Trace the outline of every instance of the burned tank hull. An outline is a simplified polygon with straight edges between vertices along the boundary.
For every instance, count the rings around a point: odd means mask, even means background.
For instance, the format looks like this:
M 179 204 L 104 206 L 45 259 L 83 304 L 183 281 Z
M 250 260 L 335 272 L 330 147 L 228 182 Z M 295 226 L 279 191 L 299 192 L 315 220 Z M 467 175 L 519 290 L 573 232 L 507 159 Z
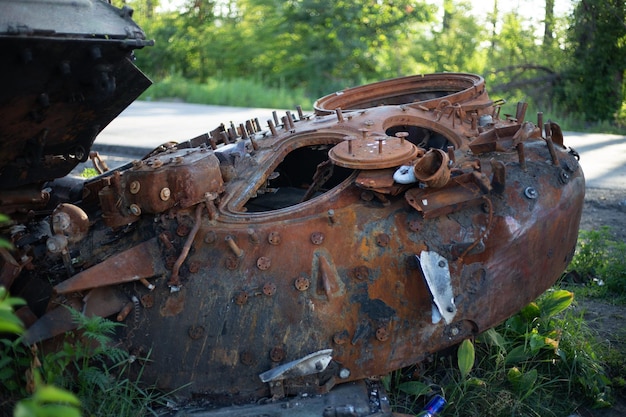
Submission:
M 574 251 L 584 198 L 584 177 L 574 151 L 565 147 L 559 125 L 541 120 L 526 122 L 526 106 L 520 102 L 514 115 L 500 115 L 502 102 L 490 100 L 482 77 L 470 74 L 434 74 L 394 79 L 341 91 L 317 100 L 314 114 L 288 111 L 263 123 L 253 120 L 218 127 L 189 141 L 160 147 L 146 157 L 87 180 L 64 177 L 67 166 L 55 172 L 36 165 L 66 142 L 89 149 L 92 140 L 80 141 L 72 129 L 38 157 L 5 154 L 2 196 L 11 195 L 14 224 L 5 232 L 16 248 L 12 251 L 2 249 L 1 282 L 30 303 L 20 313 L 29 326 L 25 339 L 28 343 L 50 343 L 75 327 L 67 307 L 126 323 L 116 338 L 135 357 L 150 356 L 150 362 L 134 364 L 147 382 L 187 397 L 198 396 L 223 404 L 241 403 L 265 397 L 279 398 L 304 393 L 328 393 L 334 386 L 386 374 L 501 323 L 552 285 L 566 267 Z M 21 144 L 4 126 L 2 143 Z M 10 182 L 5 172 L 18 172 L 27 180 Z M 32 192 L 48 196 L 43 201 L 22 198 Z M 110 103 L 127 105 L 128 97 Z M 119 111 L 108 111 L 107 121 Z

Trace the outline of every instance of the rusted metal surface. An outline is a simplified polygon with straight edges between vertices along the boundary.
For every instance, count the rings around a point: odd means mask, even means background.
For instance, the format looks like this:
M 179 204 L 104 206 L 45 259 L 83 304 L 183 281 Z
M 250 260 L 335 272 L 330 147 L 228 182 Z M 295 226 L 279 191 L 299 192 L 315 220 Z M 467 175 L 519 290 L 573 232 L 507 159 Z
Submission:
M 200 396 L 222 403 L 242 402 L 268 396 L 280 397 L 303 393 L 327 393 L 333 386 L 391 372 L 479 333 L 506 319 L 551 286 L 567 265 L 575 247 L 584 196 L 584 178 L 574 152 L 565 147 L 557 124 L 525 121 L 527 106 L 519 104 L 515 117 L 500 118 L 500 102 L 490 101 L 482 77 L 469 74 L 437 74 L 402 78 L 349 89 L 316 101 L 317 114 L 275 113 L 265 129 L 257 120 L 220 126 L 185 143 L 167 145 L 131 165 L 112 170 L 83 184 L 81 198 L 60 200 L 54 185 L 48 191 L 56 205 L 15 223 L 7 232 L 17 249 L 3 260 L 0 277 L 11 276 L 19 296 L 19 282 L 51 282 L 50 307 L 73 299 L 75 308 L 121 320 L 128 325 L 118 341 L 130 351 L 151 351 L 151 364 L 143 369 L 143 379 L 167 390 L 185 386 L 179 394 Z M 59 334 L 69 325 L 61 307 L 40 313 L 29 340 L 36 341 Z
M 29 184 L 36 184 L 66 175 L 80 162 L 87 160 L 94 139 L 101 130 L 150 85 L 149 81 L 131 62 L 132 50 L 151 44 L 130 17 L 131 9 L 117 9 L 105 2 L 84 0 L 70 2 L 35 0 L 26 2 L 19 0 L 1 0 L 0 5 L 0 52 L 2 87 L 0 94 L 0 133 L 2 137 L 2 151 L 0 155 L 0 196 L 8 190 Z M 22 210 L 29 204 L 22 204 Z

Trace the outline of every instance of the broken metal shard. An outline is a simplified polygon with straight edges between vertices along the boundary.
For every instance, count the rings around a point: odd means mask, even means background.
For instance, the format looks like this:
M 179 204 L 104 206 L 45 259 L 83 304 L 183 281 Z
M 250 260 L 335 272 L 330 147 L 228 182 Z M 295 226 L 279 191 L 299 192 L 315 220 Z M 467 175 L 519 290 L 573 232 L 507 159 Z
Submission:
M 444 257 L 435 252 L 427 251 L 422 251 L 418 258 L 424 278 L 427 283 L 435 305 L 439 313 L 444 319 L 447 325 L 452 323 L 457 310 L 455 303 L 448 262 Z
M 512 116 L 503 114 L 504 101 L 490 99 L 483 77 L 474 74 L 452 73 L 408 76 L 351 88 L 318 99 L 313 113 L 287 112 L 263 123 L 256 120 L 224 124 L 181 143 L 166 143 L 139 160 L 109 170 L 93 156 L 99 175 L 87 180 L 66 174 L 88 157 L 95 135 L 150 84 L 132 63 L 132 49 L 151 44 L 125 13 L 101 1 L 95 1 L 109 22 L 117 22 L 119 31 L 98 26 L 98 36 L 70 28 L 15 33 L 10 27 L 0 27 L 0 81 L 0 204 L 12 222 L 0 230 L 14 249 L 0 248 L 0 284 L 28 303 L 17 312 L 27 324 L 27 342 L 55 346 L 76 327 L 67 308 L 125 323 L 116 334 L 117 345 L 137 358 L 150 352 L 150 365 L 143 367 L 138 360 L 128 366 L 147 383 L 182 396 L 207 399 L 216 404 L 254 402 L 260 398 L 329 393 L 335 386 L 387 374 L 484 331 L 513 315 L 554 283 L 570 261 L 576 244 L 585 191 L 584 173 L 556 122 L 526 121 L 526 106 L 521 102 Z M 0 0 L 0 16 L 18 12 L 14 0 Z M 91 2 L 35 2 L 67 10 Z
M 262 382 L 267 382 L 309 375 L 324 371 L 332 359 L 332 349 L 326 349 L 310 354 L 302 358 L 279 366 L 262 373 L 259 376 Z

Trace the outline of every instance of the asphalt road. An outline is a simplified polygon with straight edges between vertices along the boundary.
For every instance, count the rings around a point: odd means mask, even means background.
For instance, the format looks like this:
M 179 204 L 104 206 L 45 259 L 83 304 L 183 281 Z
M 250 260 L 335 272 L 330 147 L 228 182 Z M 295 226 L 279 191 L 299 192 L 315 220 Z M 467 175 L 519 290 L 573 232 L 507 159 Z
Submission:
M 271 119 L 273 109 L 243 108 L 164 102 L 148 102 L 136 101 L 124 111 L 97 137 L 94 148 L 105 154 L 113 148 L 124 147 L 132 154 L 138 155 L 169 141 L 181 142 L 193 138 L 216 128 L 222 123 L 229 125 L 231 121 L 237 125 L 250 119 L 258 118 L 262 126 L 267 126 L 267 120 Z M 581 155 L 581 162 L 588 187 L 626 190 L 626 137 L 617 135 L 564 132 L 566 146 L 573 148 Z M 284 115 L 284 110 L 279 110 L 279 117 Z M 295 109 L 290 110 L 295 113 Z

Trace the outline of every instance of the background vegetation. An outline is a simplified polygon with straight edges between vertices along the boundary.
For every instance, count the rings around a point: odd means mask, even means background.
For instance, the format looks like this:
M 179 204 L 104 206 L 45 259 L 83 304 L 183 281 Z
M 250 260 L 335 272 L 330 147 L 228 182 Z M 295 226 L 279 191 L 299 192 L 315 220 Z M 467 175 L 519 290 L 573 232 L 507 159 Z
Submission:
M 158 83 L 144 98 L 179 97 L 189 101 L 250 106 L 269 106 L 274 103 L 256 102 L 258 98 L 278 93 L 282 107 L 307 106 L 319 97 L 344 88 L 378 80 L 419 73 L 454 71 L 478 73 L 486 78 L 492 96 L 506 92 L 506 99 L 523 99 L 547 113 L 579 123 L 582 128 L 602 124 L 606 127 L 626 126 L 626 114 L 624 73 L 626 69 L 626 7 L 623 0 L 541 0 L 521 2 L 538 5 L 532 17 L 524 16 L 517 10 L 499 11 L 507 5 L 501 0 L 491 0 L 488 13 L 475 10 L 479 3 L 465 0 L 441 0 L 437 3 L 413 0 L 396 0 L 392 2 L 369 0 L 176 0 L 174 8 L 168 0 L 113 0 L 116 5 L 127 4 L 135 9 L 134 17 L 150 38 L 156 39 L 155 46 L 136 52 L 137 64 Z M 569 12 L 555 11 L 555 1 L 569 5 Z M 222 82 L 235 94 L 217 93 Z

